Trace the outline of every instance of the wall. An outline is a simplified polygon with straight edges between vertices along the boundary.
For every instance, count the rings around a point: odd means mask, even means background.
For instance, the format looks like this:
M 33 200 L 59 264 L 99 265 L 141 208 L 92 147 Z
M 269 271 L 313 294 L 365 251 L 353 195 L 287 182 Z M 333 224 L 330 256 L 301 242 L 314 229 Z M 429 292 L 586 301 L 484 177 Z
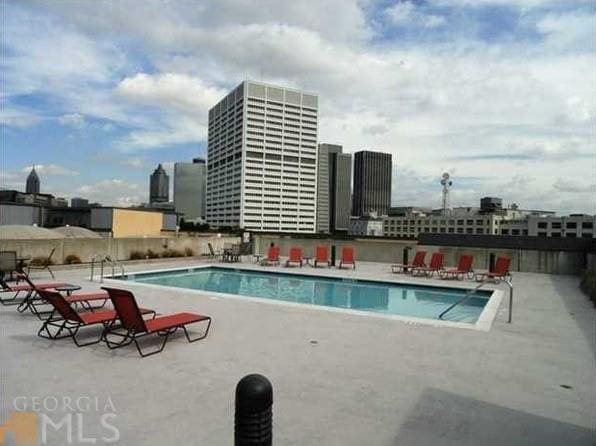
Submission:
M 224 248 L 224 244 L 240 243 L 240 237 L 220 237 L 212 236 L 182 237 L 168 237 L 125 238 L 83 239 L 26 240 L 0 240 L 0 251 L 16 251 L 18 256 L 47 257 L 52 249 L 56 248 L 53 258 L 54 262 L 58 264 L 63 263 L 65 257 L 70 254 L 75 254 L 84 262 L 90 262 L 94 255 L 108 255 L 114 259 L 121 260 L 128 260 L 132 251 L 139 251 L 146 252 L 149 248 L 155 252 L 160 253 L 167 249 L 173 249 L 181 251 L 188 247 L 194 251 L 194 255 L 198 256 L 209 252 L 207 244 L 210 241 L 216 250 Z
M 0 206 L 0 225 L 31 225 L 36 224 L 40 225 L 40 208 L 37 206 L 33 206 L 15 205 L 2 203 Z
M 432 252 L 439 251 L 444 252 L 446 265 L 456 265 L 458 257 L 462 254 L 474 254 L 474 261 L 473 268 L 477 270 L 489 269 L 490 255 L 511 257 L 511 271 L 517 271 L 555 274 L 578 274 L 584 267 L 586 254 L 582 252 L 509 249 L 476 248 L 429 245 L 418 245 L 416 241 L 381 239 L 364 239 L 344 240 L 296 238 L 284 236 L 254 233 L 254 241 L 255 253 L 266 254 L 268 246 L 272 242 L 280 246 L 281 256 L 287 256 L 290 248 L 294 246 L 302 248 L 304 255 L 313 255 L 316 245 L 323 244 L 336 246 L 338 258 L 342 247 L 347 245 L 355 247 L 356 260 L 392 263 L 402 263 L 404 249 L 410 248 L 408 256 L 410 262 L 416 250 L 427 250 L 427 262 Z
M 163 214 L 159 212 L 145 212 L 137 210 L 115 209 L 113 211 L 112 231 L 115 238 L 122 237 L 156 236 L 160 235 L 163 223 Z

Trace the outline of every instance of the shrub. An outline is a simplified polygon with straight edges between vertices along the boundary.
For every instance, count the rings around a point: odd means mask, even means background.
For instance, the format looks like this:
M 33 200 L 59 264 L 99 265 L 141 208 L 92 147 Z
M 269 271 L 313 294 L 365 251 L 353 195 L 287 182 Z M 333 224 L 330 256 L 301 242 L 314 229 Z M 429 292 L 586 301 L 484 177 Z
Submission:
M 82 263 L 80 258 L 76 255 L 74 254 L 70 254 L 66 256 L 64 260 L 64 263 L 69 265 L 72 264 L 78 264 Z
M 47 261 L 47 257 L 33 257 L 29 263 L 29 264 L 35 266 L 40 266 L 48 264 L 49 265 L 54 265 L 54 264 L 53 260 Z
M 159 253 L 156 252 L 150 249 L 149 248 L 146 252 L 146 257 L 150 259 L 158 258 L 160 257 Z
M 166 249 L 162 252 L 161 256 L 164 258 L 179 257 L 183 257 L 184 255 L 183 253 L 177 250 L 171 249 Z
M 130 255 L 129 259 L 132 260 L 138 260 L 143 259 L 145 258 L 145 254 L 141 251 L 135 250 L 131 252 Z
M 194 251 L 190 247 L 186 247 L 185 250 L 185 255 L 188 256 L 192 256 L 190 257 L 194 256 Z

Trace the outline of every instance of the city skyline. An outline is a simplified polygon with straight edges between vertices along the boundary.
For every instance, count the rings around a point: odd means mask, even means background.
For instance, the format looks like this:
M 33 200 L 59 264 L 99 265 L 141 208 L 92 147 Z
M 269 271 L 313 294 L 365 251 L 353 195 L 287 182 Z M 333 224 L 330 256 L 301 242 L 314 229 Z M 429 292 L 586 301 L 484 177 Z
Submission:
M 452 206 L 473 204 L 483 195 L 502 195 L 505 204 L 516 202 L 524 207 L 553 209 L 563 214 L 573 212 L 596 213 L 591 195 L 594 191 L 594 129 L 589 126 L 596 116 L 593 24 L 595 18 L 588 2 L 489 0 L 480 2 L 431 0 L 426 2 L 410 2 L 295 6 L 274 5 L 266 16 L 230 7 L 224 15 L 215 5 L 191 11 L 176 3 L 156 24 L 125 17 L 126 5 L 106 7 L 101 4 L 24 4 L 6 1 L 3 43 L 8 50 L 1 61 L 5 79 L 1 119 L 3 126 L 2 187 L 21 189 L 33 163 L 42 179 L 42 191 L 69 198 L 79 196 L 108 204 L 129 205 L 148 201 L 146 177 L 159 161 L 173 178 L 172 163 L 206 155 L 206 110 L 244 77 L 317 92 L 321 100 L 319 141 L 343 145 L 345 154 L 371 147 L 391 152 L 397 163 L 393 167 L 393 205 L 439 206 L 440 200 L 439 174 L 448 170 L 453 176 Z M 248 53 L 271 55 L 264 63 L 262 57 L 235 58 L 229 51 L 244 45 Z M 174 35 L 171 42 L 162 40 L 158 28 L 173 29 L 174 22 L 187 32 Z M 58 63 L 31 65 L 50 45 Z M 137 43 L 128 45 L 115 39 L 121 33 Z M 148 3 L 145 13 L 154 15 L 158 4 Z M 32 31 L 41 29 L 48 38 L 42 40 Z M 221 39 L 234 28 L 234 40 Z M 321 19 L 312 24 L 313 14 Z

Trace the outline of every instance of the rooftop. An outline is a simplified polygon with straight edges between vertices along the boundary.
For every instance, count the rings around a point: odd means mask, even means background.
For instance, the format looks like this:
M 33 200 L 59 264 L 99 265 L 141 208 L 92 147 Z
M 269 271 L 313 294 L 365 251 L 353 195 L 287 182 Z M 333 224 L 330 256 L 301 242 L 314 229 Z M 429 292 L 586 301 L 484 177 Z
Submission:
M 142 305 L 162 312 L 193 311 L 213 316 L 214 323 L 207 339 L 189 345 L 182 335 L 171 340 L 163 353 L 142 360 L 132 347 L 109 351 L 103 344 L 77 349 L 71 341 L 47 341 L 35 335 L 41 323 L 31 315 L 17 313 L 13 307 L 0 307 L 3 403 L 9 411 L 15 397 L 89 397 L 112 402 L 117 417 L 109 423 L 119 428 L 121 444 L 155 445 L 180 444 L 230 445 L 233 437 L 234 389 L 238 380 L 248 373 L 262 373 L 272 381 L 274 390 L 274 444 L 285 445 L 562 445 L 592 445 L 594 440 L 595 336 L 594 309 L 578 288 L 578 277 L 514 273 L 515 297 L 512 325 L 507 323 L 507 298 L 503 300 L 489 332 L 409 323 L 377 317 L 327 311 L 307 306 L 268 304 L 256 300 L 222 297 L 194 291 L 162 289 L 134 283 L 117 283 L 133 291 Z M 405 280 L 390 273 L 387 264 L 361 262 L 356 271 L 301 269 L 304 274 L 331 274 L 345 277 L 390 280 Z M 88 270 L 56 270 L 56 279 L 82 285 L 85 290 L 97 290 L 100 284 L 88 281 Z M 127 267 L 127 271 L 196 265 L 196 261 L 181 260 L 176 262 L 143 264 Z M 85 413 L 86 436 L 107 434 L 98 430 L 100 412 Z M 437 280 L 408 278 L 409 282 L 433 283 Z M 61 444 L 59 435 L 50 431 L 55 444 Z M 48 281 L 47 274 L 38 278 Z

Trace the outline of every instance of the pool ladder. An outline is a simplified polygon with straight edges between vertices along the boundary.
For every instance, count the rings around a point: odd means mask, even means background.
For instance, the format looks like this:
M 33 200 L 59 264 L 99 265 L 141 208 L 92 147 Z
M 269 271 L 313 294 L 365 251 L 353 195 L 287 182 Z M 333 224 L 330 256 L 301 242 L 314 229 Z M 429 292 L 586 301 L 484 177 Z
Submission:
M 449 312 L 454 308 L 459 305 L 463 303 L 476 294 L 478 290 L 488 283 L 488 281 L 483 281 L 477 286 L 473 289 L 469 291 L 459 300 L 450 306 L 439 315 L 438 319 L 443 320 L 443 316 Z M 513 291 L 513 285 L 510 278 L 502 280 L 508 285 L 510 293 L 509 294 L 508 323 L 512 322 Z
M 104 265 L 107 264 L 111 267 L 111 276 L 114 277 L 115 275 L 115 269 L 117 266 L 120 270 L 121 276 L 125 276 L 125 270 L 123 265 L 118 261 L 114 260 L 109 256 L 93 256 L 91 264 L 90 281 L 94 281 L 94 274 L 95 264 L 99 262 L 100 268 L 100 283 L 103 283 L 104 275 Z

